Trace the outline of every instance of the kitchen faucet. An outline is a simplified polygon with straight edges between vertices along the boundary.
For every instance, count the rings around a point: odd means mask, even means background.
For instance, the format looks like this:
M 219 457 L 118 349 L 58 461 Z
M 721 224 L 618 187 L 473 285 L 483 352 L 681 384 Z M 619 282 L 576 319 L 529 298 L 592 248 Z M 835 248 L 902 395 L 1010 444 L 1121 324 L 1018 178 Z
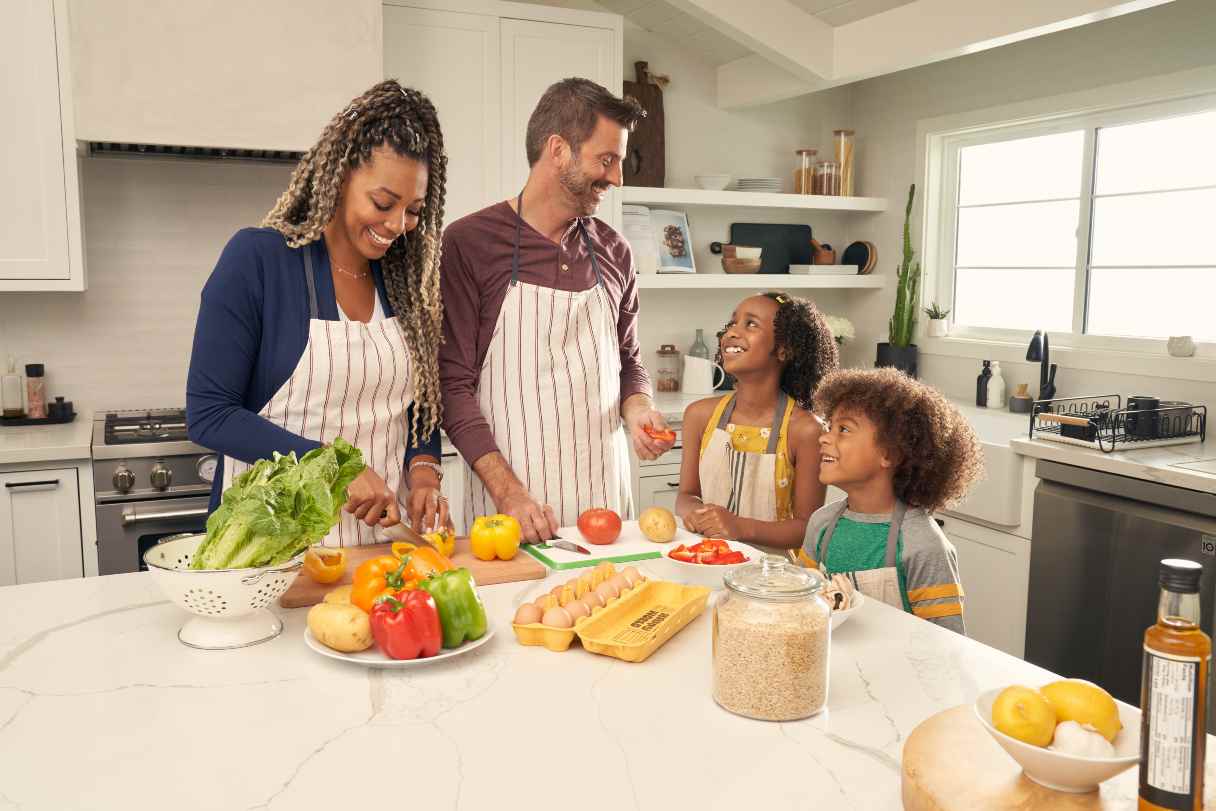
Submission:
M 1057 366 L 1049 362 L 1049 344 L 1048 335 L 1044 332 L 1036 330 L 1030 342 L 1026 355 L 1026 361 L 1040 362 L 1040 383 L 1037 400 L 1048 400 L 1053 399 L 1056 391 L 1055 380 Z

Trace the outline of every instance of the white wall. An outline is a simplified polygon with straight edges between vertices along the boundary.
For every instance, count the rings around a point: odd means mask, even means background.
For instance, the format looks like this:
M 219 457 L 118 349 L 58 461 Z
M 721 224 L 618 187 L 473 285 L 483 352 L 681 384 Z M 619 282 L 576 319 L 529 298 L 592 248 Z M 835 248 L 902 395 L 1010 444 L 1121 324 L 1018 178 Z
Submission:
M 84 293 L 0 293 L 0 358 L 15 353 L 20 363 L 46 363 L 48 394 L 65 396 L 80 409 L 172 407 L 185 405 L 185 379 L 201 288 L 227 240 L 240 227 L 257 225 L 285 187 L 292 167 L 236 163 L 110 158 L 84 159 L 82 170 L 85 245 L 89 287 Z
M 1000 48 L 852 85 L 849 122 L 857 130 L 858 182 L 867 194 L 891 197 L 890 211 L 871 219 L 869 237 L 878 246 L 880 262 L 876 272 L 893 275 L 900 249 L 904 201 L 916 167 L 916 125 L 923 119 L 1076 92 L 1216 64 L 1216 4 L 1208 0 L 1179 0 L 1161 7 Z M 1216 384 L 1074 370 L 1062 365 L 1057 376 L 1058 396 L 1079 396 L 1099 393 L 1150 394 L 1216 404 Z M 955 396 L 973 397 L 979 360 L 921 355 L 921 377 Z M 886 340 L 887 323 L 895 293 L 893 286 L 851 312 L 859 331 L 858 352 L 872 353 L 875 342 Z M 1032 392 L 1038 387 L 1037 365 L 1001 363 L 1008 383 L 1030 382 Z M 918 189 L 918 206 L 913 222 L 914 246 L 920 251 L 919 227 L 923 201 Z

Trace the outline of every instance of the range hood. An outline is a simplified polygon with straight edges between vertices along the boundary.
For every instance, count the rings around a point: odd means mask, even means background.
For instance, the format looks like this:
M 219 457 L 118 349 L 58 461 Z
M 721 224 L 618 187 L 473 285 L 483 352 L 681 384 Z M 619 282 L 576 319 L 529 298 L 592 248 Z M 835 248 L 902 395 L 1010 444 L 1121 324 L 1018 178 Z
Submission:
M 192 0 L 186 4 L 156 0 L 69 0 L 70 59 L 77 139 L 89 154 L 214 159 L 294 161 L 311 146 L 331 116 L 383 77 L 381 0 Z

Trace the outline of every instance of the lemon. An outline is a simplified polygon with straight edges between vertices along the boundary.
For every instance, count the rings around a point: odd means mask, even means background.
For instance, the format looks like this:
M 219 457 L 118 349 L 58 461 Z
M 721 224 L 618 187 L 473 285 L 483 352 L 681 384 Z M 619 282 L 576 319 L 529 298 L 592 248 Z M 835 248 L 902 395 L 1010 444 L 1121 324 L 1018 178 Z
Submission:
M 1111 743 L 1122 728 L 1116 703 L 1109 693 L 1092 683 L 1077 679 L 1068 679 L 1052 683 L 1040 688 L 1040 692 L 1052 706 L 1059 721 L 1075 721 L 1079 724 L 1092 727 Z
M 1022 686 L 1012 686 L 1004 689 L 995 699 L 992 709 L 992 723 L 997 730 L 1011 737 L 1036 746 L 1045 747 L 1052 741 L 1057 723 L 1056 714 L 1048 700 L 1036 690 Z

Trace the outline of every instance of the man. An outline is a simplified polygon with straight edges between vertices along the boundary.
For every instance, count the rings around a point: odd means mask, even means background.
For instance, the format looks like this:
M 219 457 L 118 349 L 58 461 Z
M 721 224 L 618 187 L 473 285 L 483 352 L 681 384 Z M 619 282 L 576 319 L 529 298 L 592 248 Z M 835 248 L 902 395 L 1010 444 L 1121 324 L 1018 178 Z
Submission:
M 526 542 L 551 540 L 559 526 L 572 526 L 583 509 L 606 506 L 627 517 L 632 509 L 628 441 L 642 458 L 651 460 L 672 447 L 645 432 L 667 428 L 654 406 L 637 339 L 638 295 L 629 246 L 621 235 L 593 215 L 611 186 L 620 186 L 628 134 L 646 113 L 632 98 L 620 99 L 590 80 L 572 78 L 553 84 L 539 101 L 529 121 L 525 140 L 530 174 L 520 195 L 460 219 L 445 229 L 441 270 L 445 342 L 439 354 L 446 432 L 465 460 L 465 519 L 498 511 L 519 519 Z

